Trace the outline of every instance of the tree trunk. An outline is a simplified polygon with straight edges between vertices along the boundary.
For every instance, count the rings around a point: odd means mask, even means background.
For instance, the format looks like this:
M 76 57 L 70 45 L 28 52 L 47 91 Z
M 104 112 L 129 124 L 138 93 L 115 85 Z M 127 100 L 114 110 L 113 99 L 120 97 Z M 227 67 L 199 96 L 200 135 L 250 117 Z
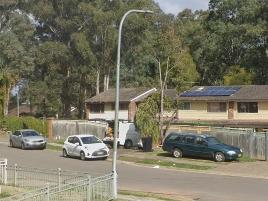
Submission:
M 104 76 L 104 84 L 103 82 L 104 86 L 103 84 L 104 88 L 103 86 L 103 91 L 106 91 L 107 77 L 106 73 Z
M 105 75 L 104 80 L 104 91 L 107 91 L 109 88 L 109 73 Z
M 4 100 L 4 109 L 3 107 L 4 116 L 7 116 L 8 114 L 8 109 L 10 97 L 10 88 L 11 88 L 10 84 L 7 84 L 6 87 L 6 92 Z
M 78 117 L 81 119 L 85 118 L 84 117 L 84 111 L 85 95 L 85 81 L 86 75 L 84 74 L 82 74 L 80 78 L 80 84 L 79 93 L 78 108 Z
M 100 84 L 99 86 L 100 78 L 100 71 L 98 68 L 97 72 L 96 85 L 96 95 L 98 95 L 100 91 Z

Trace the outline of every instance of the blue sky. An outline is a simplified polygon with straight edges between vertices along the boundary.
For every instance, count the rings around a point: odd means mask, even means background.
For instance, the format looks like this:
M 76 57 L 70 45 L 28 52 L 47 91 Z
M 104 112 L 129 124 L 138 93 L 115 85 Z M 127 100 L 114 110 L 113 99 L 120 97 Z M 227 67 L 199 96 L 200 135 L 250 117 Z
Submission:
M 187 8 L 194 10 L 198 10 L 201 9 L 205 10 L 208 9 L 208 4 L 209 0 L 153 0 L 158 3 L 162 10 L 167 13 L 171 13 L 176 15 L 179 12 Z

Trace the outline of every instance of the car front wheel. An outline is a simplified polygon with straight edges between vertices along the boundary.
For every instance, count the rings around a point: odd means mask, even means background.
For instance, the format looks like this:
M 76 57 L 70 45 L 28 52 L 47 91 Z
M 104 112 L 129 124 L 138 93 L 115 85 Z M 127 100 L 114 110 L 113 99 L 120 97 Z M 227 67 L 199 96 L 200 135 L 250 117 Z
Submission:
M 21 143 L 21 149 L 24 150 L 25 150 L 25 146 L 24 143 Z
M 182 151 L 180 149 L 176 148 L 175 148 L 172 153 L 172 155 L 176 158 L 181 158 L 182 156 Z
M 80 153 L 80 159 L 84 161 L 86 158 L 85 159 L 85 154 L 82 150 Z
M 214 156 L 215 161 L 218 162 L 224 162 L 225 161 L 225 157 L 223 153 L 221 152 L 216 152 Z
M 66 149 L 63 149 L 63 157 L 68 157 L 68 155 Z

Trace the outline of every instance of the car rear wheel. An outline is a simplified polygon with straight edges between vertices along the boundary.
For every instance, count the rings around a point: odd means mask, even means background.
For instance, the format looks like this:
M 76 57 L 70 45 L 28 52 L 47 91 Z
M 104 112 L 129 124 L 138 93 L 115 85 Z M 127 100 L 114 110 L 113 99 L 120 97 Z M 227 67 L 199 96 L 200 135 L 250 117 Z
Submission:
M 80 153 L 80 159 L 84 161 L 86 158 L 85 159 L 85 154 L 82 150 Z
M 14 145 L 11 139 L 10 141 L 10 147 L 14 147 Z
M 176 158 L 181 158 L 182 156 L 182 151 L 180 149 L 176 148 L 175 148 L 172 153 L 172 155 Z
M 221 152 L 216 152 L 214 156 L 215 161 L 218 162 L 224 162 L 225 161 L 225 157 L 223 153 Z
M 63 157 L 68 157 L 68 155 L 66 149 L 63 149 Z
M 130 149 L 133 145 L 133 144 L 131 140 L 126 140 L 124 145 L 125 149 Z

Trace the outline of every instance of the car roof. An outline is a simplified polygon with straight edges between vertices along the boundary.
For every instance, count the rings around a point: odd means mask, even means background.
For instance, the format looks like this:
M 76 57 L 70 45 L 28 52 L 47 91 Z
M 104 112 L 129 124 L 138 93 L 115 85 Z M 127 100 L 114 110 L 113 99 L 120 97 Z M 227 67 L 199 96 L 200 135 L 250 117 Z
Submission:
M 74 135 L 68 136 L 68 138 L 71 137 L 80 137 L 78 138 L 85 137 L 91 137 L 95 135 L 89 134 L 78 134 Z
M 38 132 L 36 130 L 32 129 L 21 129 L 19 130 L 15 130 L 18 131 L 22 132 L 29 131 L 33 131 Z
M 202 134 L 202 135 L 190 133 L 177 132 L 173 132 L 169 134 L 172 135 L 170 134 L 175 135 L 187 136 L 200 137 L 204 138 L 213 137 L 213 136 L 206 134 Z

